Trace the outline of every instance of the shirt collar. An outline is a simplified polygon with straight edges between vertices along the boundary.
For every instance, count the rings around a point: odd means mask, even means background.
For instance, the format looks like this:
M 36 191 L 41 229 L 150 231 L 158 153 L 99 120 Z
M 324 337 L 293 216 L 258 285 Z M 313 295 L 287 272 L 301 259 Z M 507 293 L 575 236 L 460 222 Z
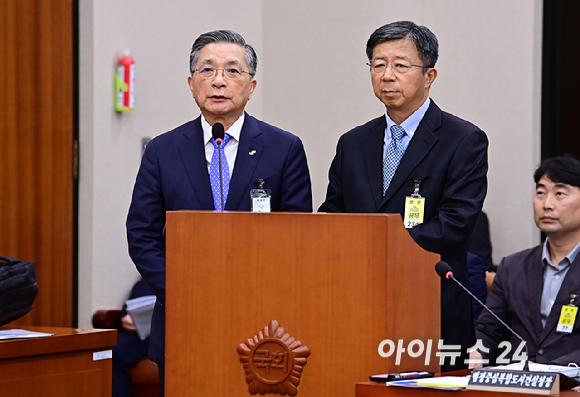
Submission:
M 425 114 L 428 109 L 430 102 L 429 96 L 422 105 L 410 116 L 399 126 L 403 127 L 407 135 L 412 138 L 419 124 L 423 118 Z M 385 109 L 385 114 L 387 123 L 386 132 L 390 139 L 390 127 L 397 124 L 389 117 L 387 108 Z
M 239 142 L 241 131 L 245 118 L 245 111 L 226 132 L 234 139 Z M 203 131 L 204 140 L 204 144 L 207 144 L 211 140 L 212 136 L 212 128 L 206 120 L 202 114 L 201 118 L 201 122 Z
M 580 241 L 565 257 L 562 261 L 567 258 L 567 262 L 562 263 L 558 264 L 560 268 L 560 270 L 567 265 L 573 262 L 580 251 Z M 542 262 L 545 266 L 546 264 L 551 266 L 555 268 L 551 261 L 550 257 L 549 248 L 548 244 L 549 238 L 546 238 L 543 248 L 542 255 Z

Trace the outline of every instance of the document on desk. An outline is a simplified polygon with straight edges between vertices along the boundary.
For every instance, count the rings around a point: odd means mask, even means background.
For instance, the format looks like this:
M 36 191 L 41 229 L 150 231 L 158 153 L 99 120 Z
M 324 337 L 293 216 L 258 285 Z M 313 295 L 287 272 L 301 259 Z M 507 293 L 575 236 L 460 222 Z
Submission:
M 11 329 L 9 330 L 0 330 L 0 340 L 12 339 L 31 338 L 36 338 L 52 336 L 52 333 L 46 333 L 29 331 L 22 329 Z
M 447 390 L 460 390 L 465 388 L 469 381 L 469 376 L 464 377 L 456 376 L 444 376 L 440 377 L 428 378 L 412 380 L 405 380 L 389 382 L 385 383 L 389 386 L 396 386 L 418 388 L 429 388 Z
M 529 372 L 539 372 L 560 373 L 572 378 L 580 377 L 580 368 L 571 366 L 564 366 L 548 364 L 541 364 L 529 362 Z M 523 370 L 524 362 L 515 363 L 493 367 L 493 369 L 508 370 Z
M 127 311 L 131 316 L 135 325 L 138 334 L 141 340 L 145 339 L 150 336 L 151 321 L 156 298 L 153 294 L 132 299 L 127 301 Z

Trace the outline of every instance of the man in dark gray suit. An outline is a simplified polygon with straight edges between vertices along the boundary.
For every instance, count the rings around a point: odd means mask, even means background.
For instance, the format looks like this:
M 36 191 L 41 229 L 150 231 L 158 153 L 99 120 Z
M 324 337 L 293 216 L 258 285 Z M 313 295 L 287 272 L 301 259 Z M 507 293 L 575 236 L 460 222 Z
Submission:
M 438 57 L 438 42 L 434 34 L 427 28 L 408 21 L 400 21 L 383 26 L 370 35 L 367 46 L 371 80 L 375 95 L 386 107 L 385 114 L 344 134 L 339 141 L 335 157 L 330 168 L 326 200 L 318 210 L 325 212 L 400 213 L 411 236 L 425 250 L 437 253 L 451 266 L 457 279 L 468 286 L 467 243 L 487 192 L 487 136 L 477 126 L 443 111 L 429 98 L 429 90 L 438 75 L 435 65 Z M 446 361 L 441 369 L 450 370 L 466 367 L 467 350 L 474 343 L 474 336 L 470 297 L 456 285 L 446 279 L 441 285 L 441 337 L 445 346 L 452 345 L 461 346 L 462 359 Z M 430 267 L 419 271 L 435 271 Z
M 545 159 L 534 174 L 536 192 L 533 203 L 535 223 L 547 237 L 545 242 L 533 248 L 516 253 L 503 259 L 500 264 L 486 304 L 505 322 L 509 324 L 527 342 L 530 361 L 566 365 L 573 363 L 580 366 L 580 322 L 576 314 L 580 293 L 580 202 L 580 161 L 568 156 Z M 471 367 L 480 367 L 484 364 L 481 360 L 489 360 L 489 364 L 495 364 L 499 355 L 507 349 L 497 347 L 502 341 L 510 341 L 509 358 L 521 342 L 485 310 L 480 316 L 476 325 L 476 334 L 485 349 L 471 352 Z

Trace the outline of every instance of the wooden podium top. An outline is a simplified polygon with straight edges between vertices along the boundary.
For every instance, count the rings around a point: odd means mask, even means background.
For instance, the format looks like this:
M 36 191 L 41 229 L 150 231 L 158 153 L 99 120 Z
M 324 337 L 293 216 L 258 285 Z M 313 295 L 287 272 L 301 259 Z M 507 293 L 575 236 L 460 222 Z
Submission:
M 0 340 L 0 360 L 12 358 L 32 356 L 43 354 L 47 354 L 106 348 L 116 345 L 116 330 L 100 329 L 82 329 L 62 327 L 23 326 L 22 329 L 36 332 L 51 333 L 55 335 L 49 337 Z M 4 330 L 18 328 L 18 326 L 5 326 L 0 328 Z

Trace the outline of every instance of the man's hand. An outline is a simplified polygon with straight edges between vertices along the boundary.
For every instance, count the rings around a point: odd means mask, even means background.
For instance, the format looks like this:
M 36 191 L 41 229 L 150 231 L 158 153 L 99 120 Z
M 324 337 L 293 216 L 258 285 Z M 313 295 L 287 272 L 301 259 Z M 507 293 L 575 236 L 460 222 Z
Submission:
M 136 332 L 136 328 L 130 314 L 126 314 L 122 319 L 122 328 L 125 330 L 132 332 Z
M 483 358 L 482 354 L 478 351 L 474 350 L 470 352 L 469 363 L 469 369 L 482 368 L 484 368 L 483 367 L 482 363 L 474 361 L 481 361 Z

